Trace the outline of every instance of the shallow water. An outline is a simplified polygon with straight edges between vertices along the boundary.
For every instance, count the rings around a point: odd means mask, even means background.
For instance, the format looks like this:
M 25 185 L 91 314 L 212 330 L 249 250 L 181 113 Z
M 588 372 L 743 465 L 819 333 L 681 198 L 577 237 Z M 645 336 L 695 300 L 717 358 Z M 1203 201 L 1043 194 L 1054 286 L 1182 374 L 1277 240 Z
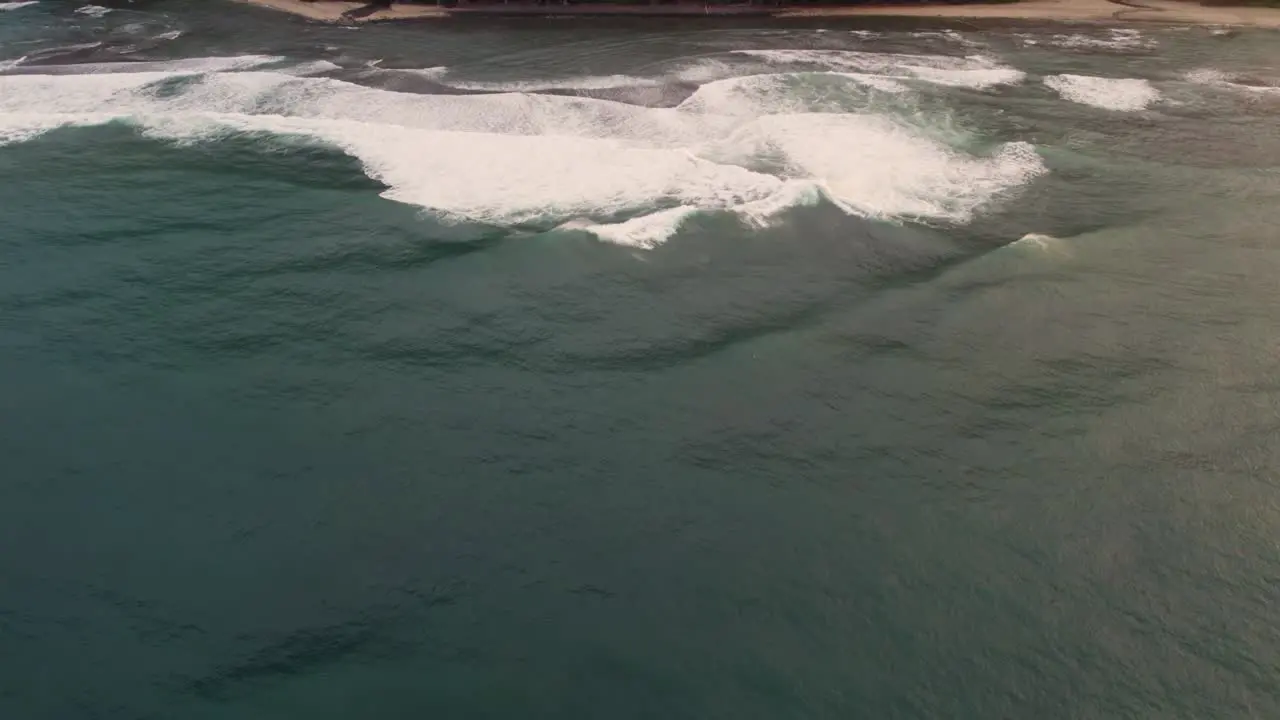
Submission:
M 1153 27 L 583 19 L 327 27 L 225 2 L 111 2 L 96 10 L 47 0 L 0 12 L 0 369 L 6 379 L 0 440 L 0 718 L 534 717 L 1233 718 L 1280 715 L 1277 523 L 1280 164 L 1280 35 Z

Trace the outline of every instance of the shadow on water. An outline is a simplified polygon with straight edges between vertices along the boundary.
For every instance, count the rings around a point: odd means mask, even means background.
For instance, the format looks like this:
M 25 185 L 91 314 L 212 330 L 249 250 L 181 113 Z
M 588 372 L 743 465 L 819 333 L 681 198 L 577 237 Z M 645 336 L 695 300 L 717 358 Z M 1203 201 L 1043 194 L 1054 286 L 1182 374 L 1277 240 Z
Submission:
M 538 228 L 508 229 L 438 221 L 417 208 L 377 197 L 384 186 L 366 177 L 357 160 L 306 139 L 260 133 L 231 133 L 178 144 L 139 136 L 134 126 L 114 125 L 54 131 L 35 142 L 8 149 L 0 162 L 33 167 L 25 192 L 83 191 L 91 197 L 118 177 L 129 177 L 140 207 L 182 208 L 154 215 L 87 205 L 97 218 L 89 230 L 48 236 L 59 223 L 44 217 L 44 243 L 91 252 L 110 246 L 123 257 L 136 252 L 141 262 L 97 270 L 128 284 L 144 282 L 194 308 L 219 299 L 233 287 L 272 304 L 317 294 L 317 306 L 350 315 L 339 295 L 325 295 L 330 279 L 375 274 L 387 283 L 395 272 L 414 279 L 443 261 L 486 256 L 471 269 L 502 273 L 503 295 L 530 295 L 535 318 L 473 316 L 465 326 L 378 341 L 353 326 L 347 347 L 372 360 L 397 366 L 446 368 L 463 364 L 534 369 L 550 373 L 655 371 L 701 360 L 775 336 L 801 332 L 821 324 L 831 312 L 885 290 L 920 283 L 994 244 L 986 236 L 955 237 L 955 229 L 854 219 L 830 204 L 795 208 L 766 228 L 751 227 L 729 213 L 695 215 L 669 242 L 648 251 L 610 245 L 585 233 Z M 655 294 L 685 296 L 667 323 L 616 335 L 584 333 L 597 313 L 585 296 L 567 289 L 605 282 L 611 306 L 643 308 Z M 89 284 L 74 294 L 36 289 L 11 295 L 12 307 L 58 309 L 93 301 L 96 293 Z M 224 353 L 259 352 L 289 341 L 294 331 L 277 330 L 216 345 Z M 204 259 L 176 274 L 164 258 L 180 251 L 175 242 L 188 243 L 182 252 Z M 62 166 L 76 157 L 76 180 L 68 186 Z M 111 146 L 111 154 L 83 154 L 84 147 Z M 274 286 L 288 288 L 287 295 L 266 296 Z M 740 304 L 734 296 L 758 296 L 755 302 Z M 202 339 L 193 348 L 212 348 Z
M 121 177 L 129 177 L 130 189 L 140 203 L 153 196 L 183 197 L 186 208 L 157 218 L 116 208 L 92 225 L 93 229 L 50 239 L 65 246 L 103 242 L 144 242 L 180 231 L 237 226 L 236 212 L 248 209 L 255 194 L 277 195 L 290 201 L 265 216 L 266 223 L 242 228 L 248 237 L 272 238 L 262 231 L 272 227 L 283 233 L 290 222 L 300 228 L 327 216 L 366 242 L 357 242 L 337 251 L 291 258 L 289 270 L 323 269 L 327 267 L 410 268 L 478 251 L 502 241 L 511 231 L 476 223 L 444 222 L 431 218 L 422 209 L 378 197 L 387 186 L 368 177 L 357 159 L 308 138 L 259 132 L 216 132 L 197 140 L 172 141 L 145 137 L 139 128 L 125 121 L 100 126 L 58 129 L 41 136 L 38 140 L 6 148 L 0 155 L 0 169 L 25 168 L 25 192 L 38 192 L 58 186 L 80 189 L 92 196 L 114 193 Z M 341 197 L 325 206 L 313 205 L 317 197 Z M 273 264 L 250 268 L 253 272 L 271 274 Z M 109 146 L 110 154 L 94 151 Z M 13 204 L 27 202 L 15 196 Z

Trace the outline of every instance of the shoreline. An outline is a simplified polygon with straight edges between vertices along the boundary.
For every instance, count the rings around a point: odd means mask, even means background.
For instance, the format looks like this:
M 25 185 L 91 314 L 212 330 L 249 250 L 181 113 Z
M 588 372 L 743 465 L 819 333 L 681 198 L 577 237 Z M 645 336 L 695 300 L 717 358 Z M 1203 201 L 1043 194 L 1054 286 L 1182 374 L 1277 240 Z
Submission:
M 572 16 L 639 17 L 753 17 L 782 19 L 803 18 L 890 18 L 1053 21 L 1098 23 L 1129 22 L 1280 29 L 1280 8 L 1241 6 L 1207 6 L 1184 0 L 1021 0 L 995 3 L 891 5 L 853 5 L 838 7 L 796 7 L 756 5 L 626 5 L 592 4 L 476 3 L 459 7 L 396 3 L 389 8 L 371 8 L 367 3 L 343 0 L 237 0 L 244 3 L 329 23 L 359 23 L 489 16 L 498 17 Z

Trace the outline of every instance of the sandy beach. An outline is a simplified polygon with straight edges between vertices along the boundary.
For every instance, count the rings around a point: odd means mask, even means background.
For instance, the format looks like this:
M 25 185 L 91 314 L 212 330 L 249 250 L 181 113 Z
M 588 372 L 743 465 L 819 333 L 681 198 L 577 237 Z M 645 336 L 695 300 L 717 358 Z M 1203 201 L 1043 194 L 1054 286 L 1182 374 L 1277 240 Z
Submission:
M 1280 28 L 1280 9 L 1249 7 L 1212 7 L 1179 0 L 1135 0 L 1131 2 L 1116 2 L 1112 0 L 1025 0 L 1017 3 L 987 4 L 897 6 L 857 6 L 834 8 L 785 10 L 777 14 L 782 17 L 813 16 L 838 17 L 879 16 L 979 19 L 1022 19 L 1026 20 L 1104 22 L 1114 20 L 1204 25 L 1223 25 Z
M 475 15 L 537 15 L 560 14 L 594 15 L 765 15 L 782 18 L 825 17 L 898 17 L 1103 22 L 1117 21 L 1280 28 L 1280 8 L 1206 6 L 1182 0 L 1029 0 L 1014 3 L 942 5 L 866 5 L 814 8 L 784 8 L 745 5 L 723 6 L 676 5 L 648 6 L 593 4 L 555 5 L 474 3 L 459 7 L 396 3 L 389 8 L 369 10 L 366 3 L 340 0 L 238 0 L 324 22 L 370 22 L 453 17 Z
M 395 3 L 389 9 L 381 9 L 364 17 L 346 17 L 345 14 L 358 12 L 368 3 L 337 0 L 322 0 L 314 2 L 305 2 L 301 0 L 239 0 L 239 1 L 272 9 L 292 13 L 309 19 L 327 22 L 365 22 L 448 17 L 449 11 L 440 7 L 428 5 Z

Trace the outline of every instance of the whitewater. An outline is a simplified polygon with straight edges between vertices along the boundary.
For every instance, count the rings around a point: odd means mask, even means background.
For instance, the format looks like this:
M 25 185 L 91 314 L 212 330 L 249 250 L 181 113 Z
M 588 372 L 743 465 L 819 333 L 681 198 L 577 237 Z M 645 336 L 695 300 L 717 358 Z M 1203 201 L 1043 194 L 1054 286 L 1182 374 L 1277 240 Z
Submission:
M 972 136 L 932 126 L 915 111 L 919 96 L 935 88 L 965 87 L 978 91 L 1022 81 L 1022 73 L 987 58 L 832 51 L 739 52 L 650 78 L 573 78 L 490 88 L 483 94 L 421 94 L 393 91 L 317 75 L 335 66 L 298 63 L 276 56 L 208 57 L 165 62 L 85 64 L 70 74 L 46 74 L 37 68 L 0 77 L 0 142 L 26 142 L 55 128 L 120 122 L 134 125 L 148 136 L 181 142 L 212 141 L 239 132 L 305 139 L 334 146 L 360 160 L 369 176 L 387 185 L 386 198 L 418 206 L 442 219 L 500 226 L 583 229 L 605 239 L 650 247 L 667 239 L 692 215 L 710 212 L 731 213 L 758 225 L 791 207 L 826 200 L 853 215 L 888 220 L 964 223 L 982 208 L 1046 171 L 1031 144 L 1018 141 L 983 146 Z M 691 78 L 705 80 L 676 107 L 648 107 L 605 99 L 539 93 L 531 91 L 657 85 Z M 448 68 L 432 68 L 424 74 L 448 85 Z M 483 84 L 458 81 L 458 89 L 483 90 Z
M 984 43 L 951 31 L 914 34 L 939 52 L 868 49 L 879 34 L 856 31 L 821 42 L 845 47 L 805 46 L 731 49 L 660 62 L 642 72 L 478 79 L 450 65 L 386 68 L 379 58 L 353 68 L 328 60 L 261 54 L 51 64 L 38 54 L 0 61 L 0 145 L 30 142 L 57 128 L 121 123 L 166 143 L 213 143 L 236 134 L 263 138 L 263 143 L 314 143 L 338 149 L 359 161 L 367 175 L 386 186 L 382 197 L 417 207 L 439 221 L 508 229 L 585 231 L 607 241 L 643 247 L 659 246 L 697 215 L 729 215 L 747 226 L 764 227 L 794 208 L 827 203 L 854 217 L 897 223 L 962 225 L 1009 202 L 1049 169 L 1033 137 L 1012 134 L 993 141 L 982 125 L 958 119 L 952 105 L 958 100 L 991 102 L 1038 85 L 1056 94 L 1059 103 L 1106 113 L 1133 113 L 1159 107 L 1167 94 L 1188 87 L 1228 87 L 1209 71 L 1160 80 L 1029 71 L 1003 60 Z M 1132 30 L 1110 29 L 1095 35 L 1011 36 L 1020 47 L 1053 47 L 1061 51 L 1150 51 L 1157 42 Z M 100 52 L 101 42 L 43 50 L 43 54 Z M 149 42 L 171 43 L 184 33 L 166 28 Z M 82 6 L 75 14 L 108 18 L 97 6 Z

